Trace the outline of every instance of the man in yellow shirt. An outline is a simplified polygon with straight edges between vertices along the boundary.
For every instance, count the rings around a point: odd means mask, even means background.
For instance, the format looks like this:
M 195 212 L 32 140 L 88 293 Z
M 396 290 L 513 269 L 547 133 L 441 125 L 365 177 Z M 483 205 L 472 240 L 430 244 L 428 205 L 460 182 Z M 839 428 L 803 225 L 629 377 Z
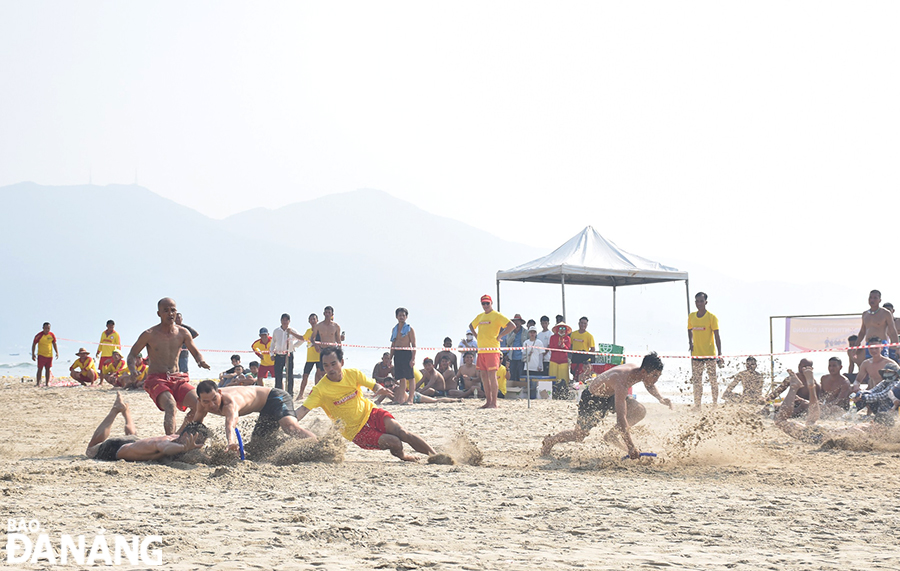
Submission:
M 485 393 L 486 403 L 480 408 L 497 408 L 497 404 L 499 388 L 497 377 L 497 372 L 500 366 L 501 355 L 500 350 L 500 339 L 514 329 L 516 325 L 506 317 L 492 309 L 492 297 L 486 294 L 481 297 L 483 311 L 470 323 L 469 328 L 472 333 L 477 332 L 478 356 L 476 366 L 479 372 Z
M 106 324 L 107 328 L 102 332 L 100 342 L 95 357 L 99 357 L 99 366 L 101 370 L 112 360 L 112 354 L 115 349 L 121 350 L 120 335 L 114 329 L 116 323 L 112 320 L 108 320 Z
M 100 384 L 105 381 L 114 386 L 122 386 L 119 378 L 129 372 L 127 365 L 121 353 L 118 349 L 114 349 L 112 353 L 111 360 L 105 365 L 101 367 L 100 374 Z
M 705 368 L 710 383 L 713 403 L 715 407 L 718 397 L 718 390 L 716 364 L 722 367 L 723 363 L 721 359 L 722 349 L 717 317 L 706 310 L 708 295 L 703 292 L 698 292 L 695 296 L 695 305 L 699 311 L 689 314 L 688 329 L 689 346 L 692 358 L 692 380 L 694 400 L 694 409 L 699 410 L 701 406 L 703 387 L 703 372 Z
M 321 407 L 330 419 L 342 422 L 342 435 L 361 448 L 370 450 L 387 449 L 396 457 L 406 461 L 417 461 L 416 457 L 404 453 L 403 446 L 404 441 L 418 452 L 433 457 L 437 453 L 419 436 L 403 428 L 389 412 L 374 406 L 373 402 L 362 395 L 362 388 L 374 390 L 376 396 L 393 396 L 390 391 L 366 376 L 362 371 L 355 369 L 343 369 L 343 352 L 341 346 L 326 346 L 321 349 L 320 358 L 326 376 L 314 386 L 310 394 L 296 413 L 299 422 L 313 409 Z
M 588 318 L 583 316 L 578 320 L 579 329 L 571 334 L 571 350 L 576 351 L 594 352 L 596 345 L 593 335 L 587 331 Z M 590 364 L 592 359 L 592 355 L 580 353 L 571 353 L 571 372 L 575 380 L 581 380 L 582 374 L 590 372 Z
M 307 319 L 311 327 L 304 333 L 303 338 L 307 345 L 307 354 L 302 377 L 299 394 L 299 398 L 303 397 L 310 373 L 315 366 L 316 372 L 314 384 L 320 380 L 321 365 L 319 357 L 319 350 L 315 343 L 315 329 L 318 323 L 318 318 L 316 314 L 312 312 Z
M 32 360 L 37 362 L 36 385 L 40 386 L 42 371 L 46 371 L 46 386 L 49 386 L 53 356 L 55 350 L 57 360 L 59 358 L 59 354 L 55 335 L 50 331 L 51 325 L 49 322 L 44 322 L 42 326 L 42 331 L 37 334 L 34 338 L 32 346 Z M 36 345 L 38 350 L 36 357 L 35 352 Z
M 272 342 L 271 336 L 269 336 L 267 328 L 264 327 L 259 330 L 259 339 L 252 343 L 251 347 L 254 352 L 261 361 L 259 365 L 257 379 L 262 386 L 265 377 L 270 377 L 274 378 L 275 374 L 274 359 L 269 350 Z
M 82 385 L 91 385 L 97 380 L 98 376 L 94 361 L 89 355 L 89 351 L 81 347 L 76 354 L 79 358 L 70 366 L 70 375 L 72 379 L 78 382 Z

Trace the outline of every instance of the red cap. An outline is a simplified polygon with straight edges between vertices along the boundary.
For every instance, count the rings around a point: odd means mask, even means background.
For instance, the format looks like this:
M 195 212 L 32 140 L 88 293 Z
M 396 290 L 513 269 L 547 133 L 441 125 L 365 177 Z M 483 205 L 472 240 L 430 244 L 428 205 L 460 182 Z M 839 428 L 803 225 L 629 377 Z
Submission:
M 481 302 L 487 302 L 492 303 L 492 299 L 490 295 L 486 294 L 481 297 Z

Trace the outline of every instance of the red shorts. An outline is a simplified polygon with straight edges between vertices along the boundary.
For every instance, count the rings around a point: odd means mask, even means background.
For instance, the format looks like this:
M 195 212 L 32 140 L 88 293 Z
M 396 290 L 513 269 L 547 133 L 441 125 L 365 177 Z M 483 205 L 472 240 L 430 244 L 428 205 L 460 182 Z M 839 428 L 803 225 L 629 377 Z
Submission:
M 112 356 L 108 356 L 104 357 L 100 357 L 99 360 L 98 370 L 102 370 L 105 365 L 111 362 L 112 362 L 113 358 Z
M 352 442 L 361 448 L 371 450 L 376 450 L 380 449 L 378 442 L 381 436 L 386 434 L 385 427 L 385 420 L 394 418 L 390 413 L 383 409 L 377 408 L 373 408 L 366 423 L 353 439 Z
M 37 358 L 37 365 L 40 370 L 44 368 L 49 369 L 52 365 L 53 357 L 51 356 L 47 357 L 38 355 Z
M 497 352 L 493 352 L 489 353 L 479 353 L 476 365 L 476 370 L 483 371 L 496 371 L 499 369 L 501 358 L 501 353 Z
M 165 410 L 158 404 L 158 397 L 162 394 L 167 392 L 173 395 L 179 410 L 184 411 L 186 408 L 183 403 L 185 398 L 194 388 L 189 382 L 189 377 L 188 373 L 153 373 L 148 375 L 144 383 L 144 390 L 149 394 L 151 398 L 160 410 Z
M 274 364 L 269 366 L 259 366 L 258 371 L 258 379 L 262 380 L 268 377 L 275 378 L 274 371 Z

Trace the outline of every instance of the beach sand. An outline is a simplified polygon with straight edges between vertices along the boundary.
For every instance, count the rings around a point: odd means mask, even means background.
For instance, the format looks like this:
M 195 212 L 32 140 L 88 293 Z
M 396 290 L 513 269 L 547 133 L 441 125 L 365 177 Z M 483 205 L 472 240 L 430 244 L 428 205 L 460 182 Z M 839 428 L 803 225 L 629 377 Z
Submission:
M 401 424 L 460 461 L 457 465 L 404 464 L 386 452 L 365 451 L 331 438 L 321 461 L 282 465 L 251 461 L 212 466 L 179 461 L 156 463 L 97 462 L 82 455 L 88 439 L 114 400 L 113 390 L 87 387 L 37 389 L 31 384 L 7 377 L 0 382 L 0 406 L 4 412 L 5 442 L 0 448 L 0 517 L 37 521 L 50 536 L 112 534 L 162 537 L 162 568 L 169 569 L 509 569 L 897 569 L 899 516 L 896 495 L 900 485 L 900 444 L 875 447 L 841 443 L 818 447 L 794 441 L 750 410 L 724 406 L 698 417 L 680 405 L 673 411 L 645 400 L 649 416 L 632 431 L 640 449 L 659 453 L 655 460 L 621 460 L 622 452 L 605 445 L 600 436 L 614 422 L 610 417 L 583 443 L 557 445 L 548 459 L 537 456 L 542 437 L 574 425 L 575 401 L 503 401 L 498 411 L 477 410 L 478 401 L 444 405 L 388 406 Z M 162 415 L 143 391 L 126 393 L 141 436 L 162 434 Z M 302 424 L 323 435 L 331 426 L 320 410 L 312 412 Z M 287 443 L 278 458 L 287 463 L 304 456 Z M 224 419 L 209 416 L 206 424 L 222 435 Z M 22 569 L 48 568 L 43 562 L 13 566 Z M 256 415 L 241 424 L 246 439 Z M 112 434 L 122 433 L 121 418 Z M 5 540 L 0 560 L 6 565 Z

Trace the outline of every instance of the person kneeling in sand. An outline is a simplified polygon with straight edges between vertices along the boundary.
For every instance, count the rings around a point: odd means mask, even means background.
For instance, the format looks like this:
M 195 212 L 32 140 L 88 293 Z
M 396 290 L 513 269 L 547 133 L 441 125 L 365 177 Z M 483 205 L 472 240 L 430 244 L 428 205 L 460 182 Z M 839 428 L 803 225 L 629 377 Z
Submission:
M 236 440 L 235 429 L 238 417 L 255 412 L 260 413 L 250 439 L 267 438 L 280 427 L 287 434 L 294 437 L 316 440 L 316 436 L 299 425 L 292 397 L 282 389 L 254 386 L 230 386 L 219 389 L 214 381 L 206 380 L 199 383 L 196 389 L 198 400 L 196 408 L 187 414 L 186 421 L 198 422 L 203 420 L 208 412 L 225 417 L 225 430 L 228 450 L 238 451 L 239 446 Z
M 632 442 L 629 427 L 641 421 L 646 415 L 645 407 L 632 398 L 627 398 L 629 388 L 641 381 L 644 385 L 646 390 L 661 403 L 672 408 L 670 399 L 662 397 L 654 384 L 659 380 L 664 365 L 655 351 L 645 356 L 640 366 L 633 364 L 625 364 L 614 367 L 589 380 L 589 386 L 582 394 L 578 407 L 578 414 L 575 428 L 545 437 L 540 454 L 546 456 L 556 444 L 564 442 L 583 441 L 609 412 L 615 411 L 617 418 L 617 424 L 603 436 L 606 441 L 627 451 L 632 460 L 639 458 L 640 452 Z
M 87 385 L 92 385 L 98 378 L 98 373 L 96 369 L 95 364 L 88 351 L 84 348 L 80 348 L 76 354 L 79 358 L 74 361 L 70 367 L 70 375 L 73 380 L 79 382 L 82 386 Z
M 326 375 L 314 386 L 310 394 L 297 412 L 298 419 L 304 418 L 311 410 L 321 407 L 330 419 L 342 422 L 342 436 L 361 448 L 370 450 L 387 449 L 395 456 L 405 461 L 417 461 L 416 457 L 404 453 L 403 442 L 407 443 L 418 452 L 432 457 L 437 454 L 421 437 L 403 428 L 389 412 L 375 406 L 371 400 L 363 396 L 362 388 L 372 389 L 377 396 L 385 395 L 392 396 L 390 391 L 366 376 L 362 371 L 355 369 L 343 369 L 343 352 L 340 346 L 329 346 L 321 348 L 320 359 Z
M 793 371 L 788 370 L 790 383 L 789 390 L 775 419 L 776 426 L 790 436 L 806 443 L 820 445 L 829 440 L 840 438 L 864 438 L 873 437 L 878 438 L 887 434 L 889 427 L 879 424 L 867 424 L 845 428 L 829 430 L 815 424 L 820 419 L 820 406 L 817 391 L 811 389 L 816 386 L 812 367 L 805 367 L 799 372 L 805 380 L 801 380 Z M 791 419 L 793 407 L 798 391 L 805 387 L 810 394 L 806 424 Z
M 127 405 L 118 393 L 110 411 L 95 431 L 85 453 L 87 457 L 102 461 L 149 461 L 179 454 L 202 447 L 209 435 L 208 429 L 203 424 L 193 423 L 184 428 L 182 434 L 177 434 L 138 439 L 136 428 Z M 125 421 L 125 438 L 110 438 L 111 426 L 120 413 Z

